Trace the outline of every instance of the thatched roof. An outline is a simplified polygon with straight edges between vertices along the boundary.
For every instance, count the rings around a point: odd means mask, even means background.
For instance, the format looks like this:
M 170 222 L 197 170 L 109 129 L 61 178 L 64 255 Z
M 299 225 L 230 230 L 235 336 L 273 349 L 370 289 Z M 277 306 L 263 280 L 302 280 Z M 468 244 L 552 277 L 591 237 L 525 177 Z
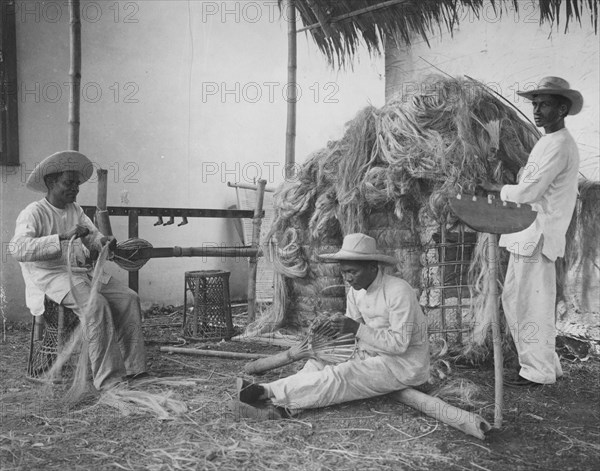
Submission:
M 370 52 L 381 53 L 385 42 L 391 40 L 408 45 L 416 35 L 426 40 L 437 29 L 447 29 L 450 33 L 467 11 L 479 18 L 483 8 L 490 5 L 484 0 L 295 0 L 296 6 L 305 27 L 313 26 L 308 29 L 319 47 L 332 64 L 344 65 L 348 59 L 352 58 L 361 40 L 365 43 Z M 548 22 L 559 27 L 564 22 L 565 32 L 573 21 L 580 23 L 589 15 L 596 34 L 598 26 L 598 0 L 534 0 L 540 11 L 540 22 Z M 507 8 L 511 7 L 518 11 L 520 0 L 490 0 L 496 15 L 507 14 Z M 565 18 L 561 17 L 562 8 L 566 13 Z

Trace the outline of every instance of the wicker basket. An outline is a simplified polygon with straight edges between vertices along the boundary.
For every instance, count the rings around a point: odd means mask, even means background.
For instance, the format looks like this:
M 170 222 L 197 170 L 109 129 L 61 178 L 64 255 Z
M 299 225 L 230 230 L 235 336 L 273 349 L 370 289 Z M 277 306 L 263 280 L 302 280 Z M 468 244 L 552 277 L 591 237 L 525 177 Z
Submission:
M 46 298 L 45 301 L 45 312 L 41 315 L 33 318 L 31 334 L 30 347 L 27 368 L 27 374 L 29 378 L 39 378 L 51 368 L 57 356 L 75 330 L 79 322 L 78 318 L 73 311 Z M 55 381 L 60 378 L 54 378 Z
M 234 332 L 231 314 L 231 308 L 229 292 L 229 280 L 230 272 L 217 270 L 185 272 L 184 303 L 183 336 L 188 339 L 197 340 L 232 338 Z M 188 293 L 192 295 L 188 302 Z M 188 307 L 192 309 L 188 314 Z

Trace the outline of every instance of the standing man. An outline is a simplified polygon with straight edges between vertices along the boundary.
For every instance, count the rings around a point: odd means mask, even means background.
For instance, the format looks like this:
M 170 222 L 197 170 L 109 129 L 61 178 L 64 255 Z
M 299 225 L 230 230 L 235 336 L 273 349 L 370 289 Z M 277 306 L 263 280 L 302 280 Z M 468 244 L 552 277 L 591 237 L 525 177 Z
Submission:
M 85 266 L 86 255 L 84 249 L 99 250 L 108 243 L 111 250 L 116 246 L 115 237 L 102 235 L 76 202 L 79 186 L 91 177 L 93 170 L 92 162 L 84 155 L 75 151 L 63 151 L 51 155 L 37 165 L 27 181 L 26 188 L 46 194 L 45 198 L 30 204 L 18 216 L 15 233 L 11 243 L 11 253 L 20 263 L 26 286 L 26 303 L 33 315 L 41 315 L 44 311 L 44 296 L 73 310 L 80 320 L 83 338 L 87 341 L 95 388 L 102 389 L 119 382 L 125 377 L 134 377 L 146 373 L 146 362 L 144 342 L 142 333 L 140 301 L 136 293 L 103 272 L 97 300 L 90 312 L 85 312 L 84 308 L 91 294 L 91 268 Z M 67 250 L 70 239 L 74 236 L 71 259 L 67 260 Z M 66 264 L 71 266 L 73 277 L 71 286 Z
M 378 252 L 374 238 L 358 233 L 346 235 L 340 252 L 332 254 L 322 254 L 321 258 L 339 262 L 344 279 L 352 288 L 348 291 L 346 314 L 331 319 L 341 334 L 353 333 L 358 340 L 358 352 L 348 361 L 335 365 L 326 365 L 310 359 L 299 373 L 267 384 L 252 384 L 238 378 L 238 399 L 247 406 L 240 408 L 240 412 L 251 417 L 261 418 L 260 410 L 264 411 L 263 418 L 282 417 L 284 408 L 293 410 L 323 407 L 348 401 L 368 398 L 422 384 L 428 380 L 430 363 L 427 324 L 413 288 L 404 280 L 382 273 L 378 263 L 396 263 L 395 258 Z
M 503 185 L 487 182 L 481 185 L 486 191 L 499 191 L 501 200 L 530 204 L 538 214 L 533 224 L 521 232 L 500 236 L 500 246 L 506 247 L 510 256 L 502 298 L 503 308 L 517 349 L 520 366 L 519 374 L 514 378 L 506 378 L 505 383 L 510 386 L 533 386 L 553 383 L 563 374 L 555 349 L 556 330 L 555 325 L 556 284 L 555 259 L 564 255 L 565 245 L 565 235 L 575 207 L 578 189 L 579 154 L 575 141 L 565 126 L 565 116 L 579 113 L 583 105 L 583 97 L 578 91 L 570 89 L 569 82 L 557 77 L 547 77 L 542 79 L 535 90 L 516 93 L 531 100 L 536 126 L 544 128 L 545 133 L 533 148 L 517 184 L 513 185 Z

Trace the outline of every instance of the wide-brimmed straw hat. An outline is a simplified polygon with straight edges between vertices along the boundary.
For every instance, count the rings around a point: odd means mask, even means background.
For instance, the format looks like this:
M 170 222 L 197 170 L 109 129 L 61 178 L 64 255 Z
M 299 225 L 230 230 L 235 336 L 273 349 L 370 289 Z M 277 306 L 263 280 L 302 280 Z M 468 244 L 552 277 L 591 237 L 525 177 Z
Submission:
M 349 234 L 344 237 L 342 248 L 337 253 L 323 254 L 319 255 L 319 257 L 326 260 L 341 261 L 377 261 L 390 264 L 397 264 L 395 257 L 389 256 L 377 251 L 375 239 L 359 232 L 354 234 Z
M 34 191 L 46 193 L 48 190 L 44 180 L 44 176 L 54 173 L 69 171 L 75 171 L 79 173 L 80 177 L 80 184 L 84 183 L 92 176 L 93 170 L 93 164 L 86 156 L 79 152 L 70 150 L 68 151 L 61 151 L 51 155 L 38 164 L 28 178 L 26 183 L 26 187 Z
M 526 98 L 531 99 L 536 95 L 544 94 L 557 95 L 563 96 L 570 100 L 572 105 L 569 111 L 568 115 L 575 115 L 581 111 L 583 104 L 583 98 L 580 92 L 570 88 L 569 82 L 561 78 L 549 76 L 544 78 L 537 84 L 537 88 L 533 90 L 523 91 L 518 91 L 517 94 Z

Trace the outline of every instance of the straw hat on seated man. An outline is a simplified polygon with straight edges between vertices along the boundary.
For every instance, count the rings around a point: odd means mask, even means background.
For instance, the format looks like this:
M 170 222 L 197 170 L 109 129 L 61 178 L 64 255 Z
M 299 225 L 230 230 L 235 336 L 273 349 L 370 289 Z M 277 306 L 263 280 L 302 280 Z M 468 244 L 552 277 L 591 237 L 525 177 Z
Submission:
M 246 406 L 239 408 L 241 415 L 262 418 L 278 418 L 286 415 L 284 411 L 323 407 L 348 401 L 368 398 L 422 384 L 429 379 L 429 348 L 425 318 L 413 289 L 406 281 L 383 273 L 379 266 L 380 263 L 396 264 L 395 258 L 382 254 L 377 250 L 375 240 L 367 235 L 358 233 L 346 235 L 340 252 L 320 255 L 324 259 L 339 263 L 344 279 L 350 286 L 347 298 L 346 314 L 333 317 L 334 324 L 341 334 L 353 333 L 358 341 L 358 351 L 350 360 L 336 365 L 326 365 L 314 360 L 309 360 L 301 371 L 291 376 L 268 383 L 255 384 L 237 378 L 238 400 Z
M 28 205 L 18 216 L 15 232 L 10 248 L 11 253 L 20 263 L 26 286 L 26 304 L 34 316 L 44 314 L 44 296 L 74 311 L 81 321 L 83 339 L 87 340 L 95 387 L 101 389 L 121 381 L 123 377 L 144 374 L 146 370 L 145 348 L 142 334 L 140 300 L 136 293 L 102 272 L 98 298 L 88 313 L 84 308 L 91 294 L 91 270 L 86 264 L 85 247 L 89 250 L 100 250 L 107 243 L 112 250 L 116 245 L 115 237 L 102 235 L 76 202 L 79 186 L 91 177 L 94 164 L 84 155 L 75 151 L 62 151 L 49 156 L 36 166 L 26 183 L 27 188 L 37 192 L 45 193 L 45 197 Z M 69 241 L 74 236 L 70 261 L 67 257 Z M 68 276 L 67 263 L 71 266 L 72 280 Z

